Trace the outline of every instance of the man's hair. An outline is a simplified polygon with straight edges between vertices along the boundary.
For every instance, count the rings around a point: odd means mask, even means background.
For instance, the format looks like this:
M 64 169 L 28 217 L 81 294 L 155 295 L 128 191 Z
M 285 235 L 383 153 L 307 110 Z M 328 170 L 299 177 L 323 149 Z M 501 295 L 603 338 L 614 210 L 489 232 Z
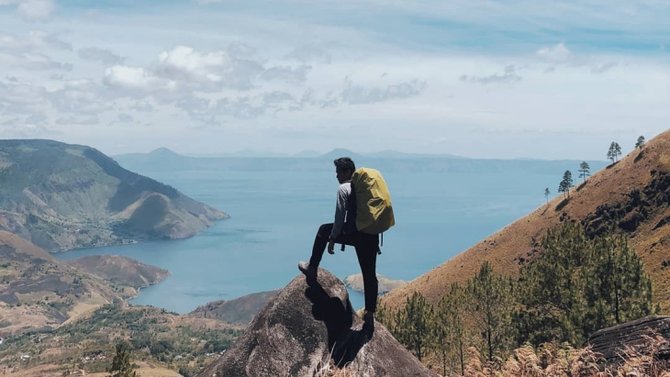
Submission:
M 336 159 L 333 161 L 337 171 L 343 171 L 348 170 L 352 172 L 352 173 L 356 170 L 354 162 L 348 157 L 343 157 Z

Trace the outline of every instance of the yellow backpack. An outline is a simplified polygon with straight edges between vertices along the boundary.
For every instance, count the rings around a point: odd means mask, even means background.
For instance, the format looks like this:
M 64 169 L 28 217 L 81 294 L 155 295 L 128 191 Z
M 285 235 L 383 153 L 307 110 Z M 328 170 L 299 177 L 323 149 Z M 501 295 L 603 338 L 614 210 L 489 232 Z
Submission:
M 351 181 L 352 190 L 355 194 L 356 206 L 356 227 L 358 231 L 369 234 L 379 234 L 391 228 L 395 223 L 390 194 L 387 185 L 380 172 L 374 169 L 368 168 L 359 168 L 353 173 Z

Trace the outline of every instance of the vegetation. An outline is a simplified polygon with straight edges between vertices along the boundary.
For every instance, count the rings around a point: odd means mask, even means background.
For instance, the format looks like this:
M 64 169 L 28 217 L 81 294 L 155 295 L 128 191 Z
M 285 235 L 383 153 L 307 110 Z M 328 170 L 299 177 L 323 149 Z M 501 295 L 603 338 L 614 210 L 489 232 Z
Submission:
M 109 371 L 112 359 L 118 353 L 114 346 L 117 342 L 127 341 L 128 352 L 132 354 L 134 360 L 154 363 L 180 372 L 184 376 L 193 375 L 229 347 L 239 335 L 242 330 L 214 320 L 184 317 L 159 309 L 148 307 L 124 307 L 117 305 L 107 305 L 96 311 L 90 318 L 65 325 L 55 330 L 46 329 L 29 332 L 15 338 L 0 349 L 0 365 L 28 367 L 36 365 L 53 364 L 61 366 L 63 371 L 83 370 L 87 373 L 96 373 Z M 18 357 L 23 354 L 32 355 L 29 362 L 22 362 Z
M 128 344 L 124 342 L 121 342 L 116 345 L 116 353 L 112 361 L 112 364 L 108 370 L 110 373 L 109 377 L 136 377 L 136 371 L 135 373 L 136 366 L 131 362 L 130 357 L 131 352 Z
M 607 158 L 611 160 L 612 162 L 613 163 L 617 161 L 622 154 L 621 148 L 619 144 L 618 143 L 613 141 L 610 146 L 607 154 Z
M 562 193 L 566 194 L 567 198 L 569 198 L 569 189 L 573 187 L 573 183 L 572 174 L 569 170 L 566 170 L 561 181 L 559 185 L 558 191 Z
M 579 170 L 577 171 L 581 174 L 579 174 L 579 178 L 583 178 L 584 182 L 586 182 L 587 177 L 590 176 L 590 167 L 588 163 L 589 162 L 583 161 L 580 164 Z
M 640 149 L 645 145 L 645 137 L 643 136 L 639 136 L 636 142 L 635 147 L 635 148 Z
M 441 366 L 444 375 L 451 373 L 469 374 L 468 349 L 473 346 L 481 363 L 491 370 L 502 371 L 507 365 L 503 360 L 516 357 L 510 351 L 526 344 L 527 349 L 542 348 L 549 344 L 564 344 L 579 348 L 591 333 L 599 329 L 654 313 L 651 298 L 651 284 L 636 253 L 630 249 L 624 236 L 610 232 L 590 239 L 580 225 L 568 222 L 549 231 L 536 246 L 536 256 L 524 265 L 517 280 L 495 275 L 489 263 L 482 264 L 479 273 L 462 286 L 455 284 L 439 303 L 431 305 L 418 293 L 414 293 L 400 310 L 391 312 L 382 305 L 377 318 L 414 354 Z
M 548 200 L 550 193 L 550 192 L 549 188 L 545 188 L 544 193 L 545 199 L 548 204 Z

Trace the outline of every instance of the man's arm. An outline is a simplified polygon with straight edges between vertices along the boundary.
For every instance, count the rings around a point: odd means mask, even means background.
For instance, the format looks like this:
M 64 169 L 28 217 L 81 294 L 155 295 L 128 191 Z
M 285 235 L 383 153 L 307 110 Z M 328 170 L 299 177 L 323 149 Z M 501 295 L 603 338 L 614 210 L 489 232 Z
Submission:
M 344 224 L 346 213 L 347 207 L 347 203 L 350 192 L 350 187 L 348 183 L 347 184 L 343 184 L 338 188 L 336 206 L 334 221 L 332 230 L 329 238 L 332 240 L 336 239 L 340 234 L 342 230 Z

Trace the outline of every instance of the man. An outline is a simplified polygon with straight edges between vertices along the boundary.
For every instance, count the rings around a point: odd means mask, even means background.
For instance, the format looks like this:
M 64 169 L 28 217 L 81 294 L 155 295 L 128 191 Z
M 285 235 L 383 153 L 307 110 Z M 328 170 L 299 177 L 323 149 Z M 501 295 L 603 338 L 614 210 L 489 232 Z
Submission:
M 364 318 L 367 324 L 372 321 L 376 307 L 378 292 L 378 282 L 376 276 L 376 259 L 379 248 L 379 236 L 356 231 L 356 202 L 352 193 L 351 182 L 352 175 L 356 169 L 353 161 L 347 156 L 334 160 L 337 179 L 341 186 L 338 187 L 334 222 L 321 225 L 315 237 L 312 253 L 309 263 L 301 262 L 297 266 L 306 276 L 308 280 L 316 280 L 319 265 L 326 247 L 330 255 L 334 253 L 334 246 L 336 244 L 354 245 L 364 281 L 365 311 Z

